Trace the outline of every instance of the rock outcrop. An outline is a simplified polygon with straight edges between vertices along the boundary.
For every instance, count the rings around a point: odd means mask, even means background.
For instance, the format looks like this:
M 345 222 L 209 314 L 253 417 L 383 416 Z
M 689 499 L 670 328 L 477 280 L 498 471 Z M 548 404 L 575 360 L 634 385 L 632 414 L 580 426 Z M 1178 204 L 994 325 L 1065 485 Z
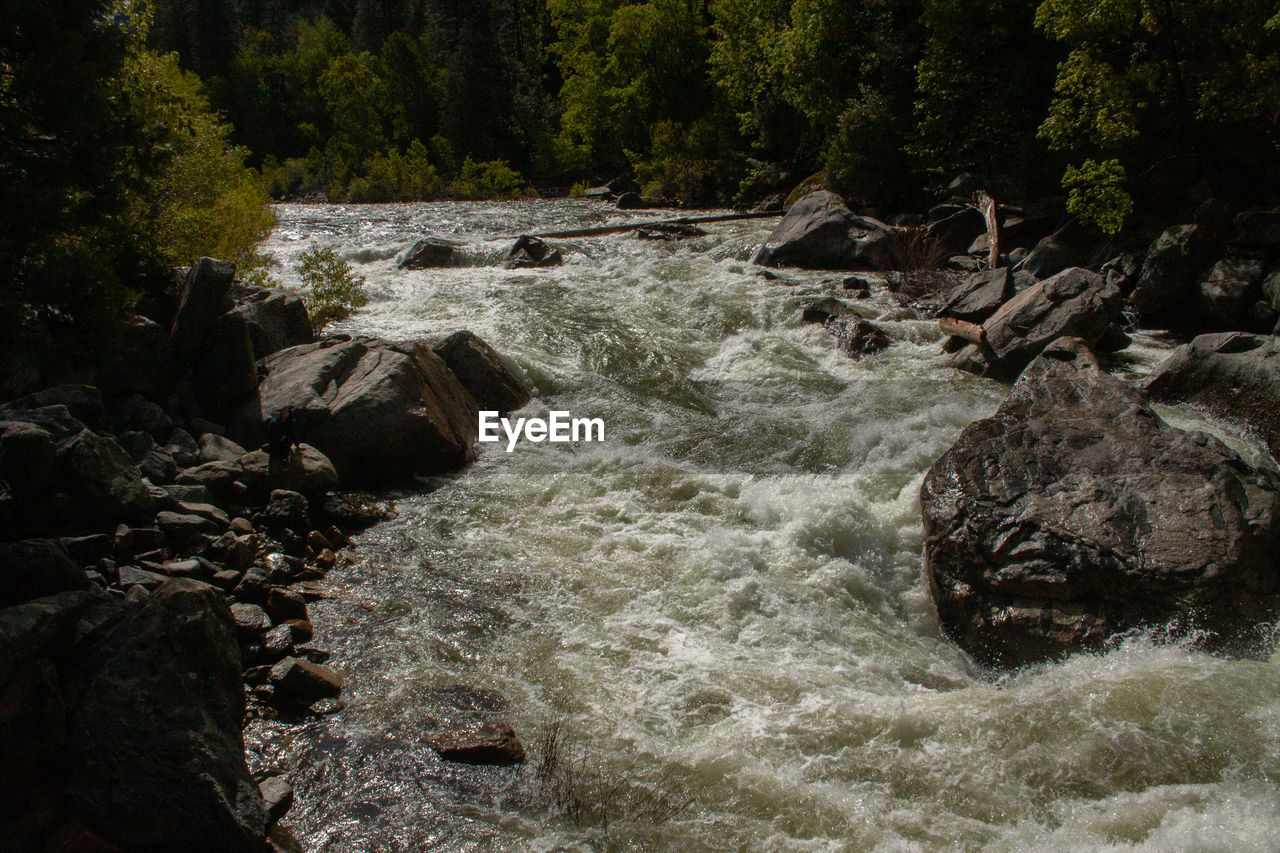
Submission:
M 878 220 L 854 215 L 839 196 L 824 190 L 818 190 L 803 197 L 792 206 L 762 247 L 752 257 L 751 262 L 763 266 L 790 266 L 815 269 L 859 269 L 886 270 L 895 268 L 899 238 L 893 228 Z
M 1193 305 L 1196 279 L 1213 261 L 1221 247 L 1220 241 L 1209 227 L 1193 224 L 1168 228 L 1155 240 L 1149 249 L 1129 300 L 1140 321 L 1148 325 L 1180 326 L 1185 324 L 1188 311 Z
M 995 415 L 971 424 L 928 472 L 920 492 L 925 531 L 925 569 L 943 629 L 980 662 L 1005 667 L 1054 658 L 1079 650 L 1101 648 L 1109 638 L 1130 628 L 1170 623 L 1197 632 L 1206 647 L 1232 649 L 1250 646 L 1258 626 L 1275 617 L 1280 605 L 1280 483 L 1272 474 L 1251 468 L 1215 438 L 1172 428 L 1157 417 L 1137 390 L 1105 373 L 1082 340 L 1067 338 L 1055 342 L 1025 371 Z
M 531 398 L 526 381 L 502 359 L 500 355 L 484 341 L 469 331 L 460 329 L 434 346 L 433 350 L 444 362 L 482 410 L 495 410 L 505 415 L 524 406 Z
M 313 342 L 314 330 L 304 302 L 295 292 L 279 288 L 264 288 L 237 282 L 231 289 L 231 296 L 237 306 L 233 309 L 245 319 L 255 358 L 261 359 L 282 349 Z
M 399 345 L 371 337 L 333 336 L 316 343 L 282 350 L 262 361 L 265 377 L 259 386 L 257 398 L 241 408 L 234 421 L 243 445 L 258 446 L 264 420 L 291 405 L 303 439 L 330 459 L 345 485 L 402 482 L 416 474 L 431 474 L 455 470 L 474 458 L 473 444 L 477 428 L 477 403 L 438 356 L 422 343 Z
M 1166 402 L 1187 402 L 1202 406 L 1221 416 L 1243 422 L 1257 435 L 1275 458 L 1280 459 L 1280 344 L 1270 336 L 1232 332 L 1203 335 L 1179 348 L 1157 367 L 1145 384 L 1145 389 L 1153 399 Z

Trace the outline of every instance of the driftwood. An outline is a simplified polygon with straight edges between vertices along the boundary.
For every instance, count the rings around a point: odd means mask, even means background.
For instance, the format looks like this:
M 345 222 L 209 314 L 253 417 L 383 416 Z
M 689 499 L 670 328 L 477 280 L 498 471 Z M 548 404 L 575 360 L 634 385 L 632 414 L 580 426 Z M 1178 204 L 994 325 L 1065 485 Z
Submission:
M 742 213 L 687 217 L 663 220 L 656 220 L 565 231 L 543 233 L 532 236 L 544 239 L 588 237 L 620 233 L 640 229 L 652 229 L 664 226 L 674 226 L 775 217 L 782 217 L 782 212 L 766 212 L 762 213 Z
M 984 216 L 989 243 L 988 268 L 993 270 L 998 267 L 1000 252 L 1000 242 L 996 202 L 985 190 L 979 192 L 977 197 L 979 208 Z
M 986 342 L 985 329 L 979 324 L 950 317 L 940 317 L 938 321 L 941 332 L 981 345 Z

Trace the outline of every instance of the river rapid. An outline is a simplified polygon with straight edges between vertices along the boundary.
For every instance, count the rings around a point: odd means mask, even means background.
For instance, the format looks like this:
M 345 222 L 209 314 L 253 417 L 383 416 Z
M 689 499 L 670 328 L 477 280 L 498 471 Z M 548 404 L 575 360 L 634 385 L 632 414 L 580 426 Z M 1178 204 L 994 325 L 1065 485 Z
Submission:
M 485 445 L 469 470 L 396 494 L 398 516 L 358 536 L 351 563 L 328 576 L 331 599 L 310 605 L 318 640 L 346 676 L 350 703 L 343 712 L 295 727 L 256 721 L 246 733 L 252 765 L 290 770 L 297 800 L 284 822 L 308 851 L 438 850 L 907 851 L 957 850 L 1280 851 L 1280 654 L 1261 660 L 1222 659 L 1136 635 L 1107 651 L 998 676 L 976 667 L 941 635 L 922 574 L 919 487 L 927 469 L 971 421 L 992 414 L 1008 388 L 946 367 L 935 322 L 914 319 L 880 289 L 854 309 L 882 322 L 894 345 L 861 361 L 844 357 L 821 326 L 801 324 L 795 303 L 799 296 L 840 292 L 835 274 L 784 270 L 785 284 L 764 279 L 747 261 L 775 220 L 709 224 L 708 236 L 678 243 L 644 242 L 629 234 L 557 241 L 567 262 L 550 270 L 503 271 L 497 263 L 518 234 L 643 219 L 589 201 L 283 207 L 268 246 L 284 286 L 298 286 L 293 263 L 312 244 L 334 246 L 368 281 L 369 307 L 329 331 L 434 338 L 467 327 L 514 361 L 537 390 L 523 417 L 560 410 L 605 421 L 604 443 Z M 470 712 L 495 715 L 515 726 L 531 755 L 524 768 L 477 768 L 441 762 L 425 739 Z M 463 242 L 468 263 L 455 269 L 398 272 L 394 257 L 426 234 Z M 1140 334 L 1126 369 L 1141 375 L 1167 352 L 1168 343 Z M 1210 426 L 1256 457 L 1257 450 L 1192 412 L 1163 410 L 1178 426 Z

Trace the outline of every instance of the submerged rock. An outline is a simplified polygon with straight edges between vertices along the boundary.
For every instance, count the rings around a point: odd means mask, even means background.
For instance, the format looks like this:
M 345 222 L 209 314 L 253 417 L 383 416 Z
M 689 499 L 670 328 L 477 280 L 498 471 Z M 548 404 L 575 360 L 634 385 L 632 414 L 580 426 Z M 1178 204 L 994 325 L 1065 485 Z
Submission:
M 872 323 L 858 316 L 831 317 L 824 322 L 824 327 L 836 340 L 838 347 L 847 355 L 853 358 L 878 352 L 888 347 L 890 343 L 888 336 Z
M 824 190 L 818 190 L 803 197 L 793 205 L 762 247 L 752 257 L 751 262 L 763 266 L 791 266 L 815 269 L 861 269 L 886 270 L 896 267 L 897 235 L 891 227 L 875 219 L 857 216 L 850 211 L 839 196 Z
M 459 245 L 447 241 L 431 238 L 427 238 L 418 241 L 408 250 L 403 258 L 398 264 L 398 269 L 417 270 L 431 268 L 461 266 L 463 259 L 462 251 Z
M 496 721 L 476 724 L 438 734 L 429 740 L 430 745 L 444 760 L 467 764 L 508 766 L 524 763 L 526 756 L 525 750 L 514 729 L 505 722 Z
M 552 247 L 537 237 L 523 235 L 518 238 L 513 246 L 509 251 L 503 262 L 503 269 L 539 268 L 557 266 L 563 262 L 563 257 L 559 250 Z
M 1028 367 L 994 416 L 971 424 L 928 472 L 920 493 L 925 532 L 925 569 L 943 629 L 963 648 L 984 664 L 1014 666 L 1103 646 L 1109 637 L 1134 627 L 1174 623 L 1199 632 L 1204 646 L 1221 649 L 1246 648 L 1280 607 L 1280 481 L 1270 473 L 1253 469 L 1217 440 L 1200 433 L 1177 430 L 1157 418 L 1137 390 L 1105 373 L 1082 341 L 1064 337 Z

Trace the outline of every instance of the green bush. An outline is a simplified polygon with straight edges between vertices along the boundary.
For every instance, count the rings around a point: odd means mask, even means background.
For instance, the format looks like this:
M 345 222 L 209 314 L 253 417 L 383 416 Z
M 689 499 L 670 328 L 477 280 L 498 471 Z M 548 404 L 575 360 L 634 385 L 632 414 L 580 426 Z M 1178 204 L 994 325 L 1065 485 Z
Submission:
M 314 327 L 318 331 L 330 323 L 345 319 L 369 302 L 364 289 L 366 278 L 352 271 L 348 262 L 340 258 L 332 247 L 313 246 L 301 256 L 297 271 L 308 289 L 303 297 Z
M 428 200 L 440 196 L 444 186 L 435 167 L 430 161 L 428 150 L 422 142 L 415 140 L 404 153 L 394 149 L 371 158 L 366 164 L 365 175 L 352 180 L 348 187 L 349 200 L 356 203 Z
M 496 160 L 478 163 L 468 158 L 464 163 L 460 173 L 449 187 L 456 198 L 467 200 L 502 200 L 518 198 L 528 192 L 527 186 L 519 174 L 506 161 Z

